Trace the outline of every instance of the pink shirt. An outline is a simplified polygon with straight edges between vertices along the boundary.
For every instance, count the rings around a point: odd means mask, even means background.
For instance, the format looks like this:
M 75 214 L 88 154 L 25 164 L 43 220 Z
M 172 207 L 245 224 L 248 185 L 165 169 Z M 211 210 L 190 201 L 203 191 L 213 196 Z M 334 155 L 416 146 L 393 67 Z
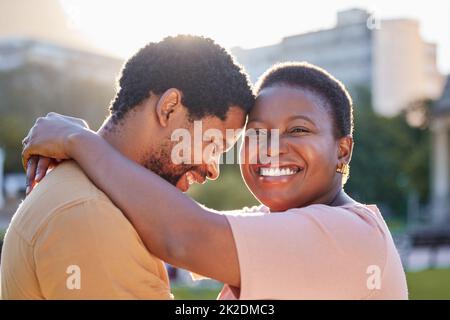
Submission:
M 241 278 L 241 290 L 233 290 L 226 284 L 220 294 L 218 299 L 383 299 L 408 299 L 405 275 L 399 256 L 385 221 L 375 205 L 350 204 L 338 207 L 323 205 L 313 205 L 280 213 L 270 213 L 266 207 L 255 207 L 239 214 L 227 215 L 233 234 L 238 253 Z

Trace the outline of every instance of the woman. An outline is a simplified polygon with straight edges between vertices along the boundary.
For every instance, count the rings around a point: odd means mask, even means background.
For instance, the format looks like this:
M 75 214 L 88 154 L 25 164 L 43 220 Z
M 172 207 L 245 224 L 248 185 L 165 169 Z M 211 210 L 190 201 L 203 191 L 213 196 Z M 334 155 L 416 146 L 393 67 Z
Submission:
M 274 66 L 263 75 L 257 88 L 257 102 L 249 116 L 247 127 L 260 135 L 279 129 L 279 148 L 268 147 L 266 155 L 279 158 L 277 163 L 263 164 L 256 161 L 260 156 L 245 143 L 241 151 L 241 172 L 247 186 L 261 203 L 261 207 L 232 212 L 215 212 L 201 206 L 159 177 L 122 156 L 97 135 L 69 118 L 51 115 L 38 122 L 31 131 L 24 152 L 25 162 L 32 154 L 58 159 L 74 159 L 98 187 L 104 191 L 131 221 L 149 250 L 156 256 L 171 264 L 225 283 L 220 299 L 407 299 L 407 290 L 404 272 L 389 231 L 376 206 L 358 203 L 345 193 L 343 186 L 348 176 L 348 169 L 353 147 L 352 131 L 353 124 L 351 99 L 342 84 L 322 69 L 303 63 L 291 63 Z

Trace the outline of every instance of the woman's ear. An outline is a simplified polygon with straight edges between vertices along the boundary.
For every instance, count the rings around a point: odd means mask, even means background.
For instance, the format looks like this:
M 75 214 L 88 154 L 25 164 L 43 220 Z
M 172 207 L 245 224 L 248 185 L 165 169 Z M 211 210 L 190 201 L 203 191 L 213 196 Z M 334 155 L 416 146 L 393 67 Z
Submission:
M 165 91 L 160 97 L 156 104 L 156 112 L 157 118 L 159 122 L 162 127 L 167 127 L 170 118 L 173 112 L 182 106 L 181 105 L 182 94 L 180 90 L 172 88 Z
M 353 146 L 354 142 L 353 141 L 353 137 L 348 135 L 343 137 L 338 140 L 338 159 L 340 163 L 342 163 L 349 164 L 352 156 Z

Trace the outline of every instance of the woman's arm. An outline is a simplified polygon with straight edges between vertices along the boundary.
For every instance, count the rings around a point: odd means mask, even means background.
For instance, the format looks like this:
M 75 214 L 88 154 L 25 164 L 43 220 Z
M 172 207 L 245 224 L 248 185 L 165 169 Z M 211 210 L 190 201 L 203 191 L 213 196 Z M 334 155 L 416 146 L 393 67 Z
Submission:
M 85 129 L 75 128 L 74 125 L 55 116 L 47 116 L 35 125 L 30 133 L 28 142 L 24 150 L 24 160 L 35 154 L 59 159 L 72 158 L 77 161 L 84 171 L 97 186 L 104 191 L 123 212 L 134 226 L 147 247 L 154 255 L 171 264 L 220 281 L 236 287 L 240 287 L 240 274 L 237 253 L 231 229 L 225 216 L 206 210 L 157 175 L 125 157 L 94 132 Z

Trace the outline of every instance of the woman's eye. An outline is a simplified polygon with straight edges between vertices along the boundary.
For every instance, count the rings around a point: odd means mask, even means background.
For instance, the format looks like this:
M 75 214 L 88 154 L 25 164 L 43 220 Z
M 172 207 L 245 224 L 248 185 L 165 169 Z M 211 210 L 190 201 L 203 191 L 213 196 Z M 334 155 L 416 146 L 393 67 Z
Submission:
M 294 127 L 296 128 L 292 128 L 289 132 L 291 133 L 298 134 L 309 133 L 309 130 L 305 128 L 299 127 Z
M 254 136 L 267 135 L 267 129 L 251 128 L 252 129 L 248 129 L 246 133 L 247 136 Z

